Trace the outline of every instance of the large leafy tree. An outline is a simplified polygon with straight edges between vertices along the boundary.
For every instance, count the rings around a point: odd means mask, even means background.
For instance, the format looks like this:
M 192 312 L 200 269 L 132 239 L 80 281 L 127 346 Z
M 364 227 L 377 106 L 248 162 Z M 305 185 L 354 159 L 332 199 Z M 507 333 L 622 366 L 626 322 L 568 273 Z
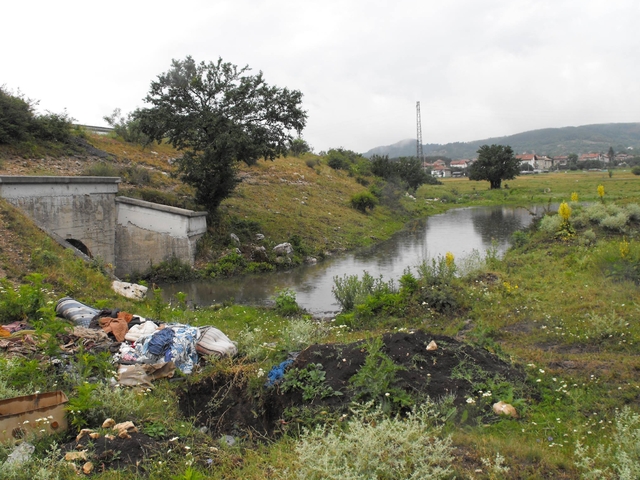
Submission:
M 478 155 L 477 161 L 473 163 L 469 169 L 469 180 L 485 180 L 490 182 L 490 189 L 500 189 L 502 180 L 507 180 L 514 179 L 519 172 L 519 162 L 510 146 L 494 145 L 484 145 L 477 151 Z
M 139 121 L 140 130 L 151 139 L 159 142 L 166 139 L 183 154 L 177 163 L 182 180 L 196 188 L 196 201 L 212 212 L 228 197 L 239 182 L 236 169 L 239 161 L 251 165 L 261 158 L 272 160 L 288 151 L 294 132 L 299 133 L 306 124 L 306 112 L 301 109 L 302 92 L 266 85 L 261 71 L 256 75 L 249 75 L 250 67 L 240 68 L 224 61 L 196 63 L 190 55 L 183 60 L 173 60 L 171 68 L 153 81 L 145 101 L 150 107 L 136 111 L 133 117 Z

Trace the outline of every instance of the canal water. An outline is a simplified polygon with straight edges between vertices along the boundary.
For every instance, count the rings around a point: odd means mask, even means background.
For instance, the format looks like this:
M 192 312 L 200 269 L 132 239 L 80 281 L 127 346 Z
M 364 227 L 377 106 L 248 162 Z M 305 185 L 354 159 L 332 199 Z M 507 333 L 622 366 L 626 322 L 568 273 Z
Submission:
M 415 267 L 424 261 L 443 256 L 448 252 L 453 253 L 458 265 L 475 252 L 483 257 L 489 248 L 497 248 L 497 253 L 502 254 L 508 248 L 512 233 L 527 227 L 536 216 L 544 212 L 543 206 L 526 209 L 509 207 L 473 207 L 449 210 L 445 213 L 432 216 L 395 235 L 391 239 L 373 247 L 342 255 L 328 258 L 318 264 L 301 266 L 290 271 L 217 280 L 198 280 L 162 286 L 164 299 L 168 300 L 178 292 L 186 293 L 188 300 L 197 305 L 209 305 L 231 300 L 238 304 L 261 305 L 271 304 L 278 290 L 287 288 L 295 292 L 297 303 L 314 315 L 332 315 L 338 311 L 339 307 L 332 294 L 335 276 L 362 275 L 364 270 L 375 277 L 381 276 L 386 280 L 399 278 L 407 268 Z

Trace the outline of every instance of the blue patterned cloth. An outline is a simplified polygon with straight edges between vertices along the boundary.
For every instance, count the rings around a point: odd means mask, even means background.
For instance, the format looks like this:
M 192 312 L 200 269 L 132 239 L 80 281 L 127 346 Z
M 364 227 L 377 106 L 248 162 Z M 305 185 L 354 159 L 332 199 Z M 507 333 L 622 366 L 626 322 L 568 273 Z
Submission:
M 196 349 L 196 344 L 198 336 L 198 328 L 180 324 L 172 324 L 166 326 L 164 330 L 169 330 L 173 332 L 173 341 L 170 348 L 158 355 L 154 355 L 149 347 L 152 339 L 158 332 L 152 335 L 142 337 L 135 342 L 134 347 L 136 353 L 140 356 L 139 361 L 147 363 L 159 363 L 172 360 L 178 369 L 185 374 L 190 374 L 195 366 L 198 362 L 198 355 Z
M 182 372 L 186 374 L 190 374 L 195 366 L 198 362 L 198 355 L 196 349 L 196 345 L 199 333 L 198 328 L 180 324 L 176 324 L 169 327 L 174 331 L 175 336 L 170 351 L 171 355 L 171 359 Z

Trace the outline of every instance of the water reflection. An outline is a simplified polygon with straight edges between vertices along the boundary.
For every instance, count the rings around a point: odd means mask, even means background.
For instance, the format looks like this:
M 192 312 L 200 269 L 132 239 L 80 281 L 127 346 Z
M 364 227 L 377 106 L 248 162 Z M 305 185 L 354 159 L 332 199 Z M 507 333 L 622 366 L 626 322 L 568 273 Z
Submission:
M 189 300 L 200 305 L 209 305 L 231 299 L 241 304 L 268 304 L 278 289 L 289 288 L 295 291 L 298 304 L 315 314 L 329 314 L 338 310 L 338 306 L 333 297 L 331 290 L 334 276 L 353 275 L 361 276 L 365 270 L 375 277 L 382 275 L 385 279 L 398 279 L 406 269 L 417 266 L 424 260 L 444 255 L 449 251 L 453 253 L 458 261 L 469 255 L 474 250 L 484 253 L 495 242 L 499 253 L 506 251 L 512 233 L 528 226 L 536 214 L 541 214 L 542 208 L 530 210 L 501 207 L 474 207 L 452 210 L 416 223 L 411 228 L 396 235 L 388 241 L 374 247 L 330 259 L 313 266 L 305 266 L 286 272 L 213 281 L 196 281 L 162 286 L 166 300 L 179 291 L 186 293 Z

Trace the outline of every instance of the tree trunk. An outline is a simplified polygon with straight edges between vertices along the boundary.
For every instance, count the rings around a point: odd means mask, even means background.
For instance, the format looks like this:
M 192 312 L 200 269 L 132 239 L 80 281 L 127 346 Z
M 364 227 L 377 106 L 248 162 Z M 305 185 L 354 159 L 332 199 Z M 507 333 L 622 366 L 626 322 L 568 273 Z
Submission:
M 490 180 L 490 189 L 500 189 L 501 187 L 501 179 L 496 179 L 498 180 Z

